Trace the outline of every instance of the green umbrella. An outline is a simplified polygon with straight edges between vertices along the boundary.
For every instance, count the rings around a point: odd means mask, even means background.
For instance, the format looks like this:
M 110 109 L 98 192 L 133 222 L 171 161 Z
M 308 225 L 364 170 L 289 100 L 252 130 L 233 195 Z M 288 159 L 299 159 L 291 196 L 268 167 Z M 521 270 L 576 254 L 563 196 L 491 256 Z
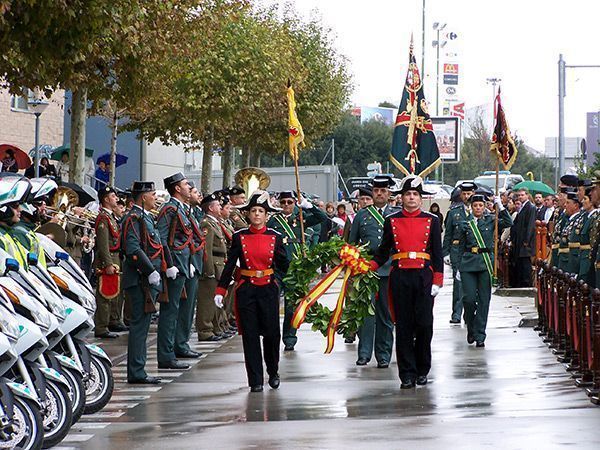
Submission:
M 54 149 L 51 155 L 51 159 L 53 160 L 60 161 L 62 155 L 64 151 L 68 151 L 70 155 L 70 146 L 68 145 L 64 145 Z M 92 157 L 94 153 L 94 150 L 89 148 L 85 148 L 85 156 L 88 157 Z
M 553 189 L 549 186 L 541 181 L 527 180 L 528 181 L 523 181 L 514 186 L 513 190 L 518 190 L 524 188 L 529 189 L 530 193 L 535 194 L 539 193 L 545 196 L 548 195 L 554 195 L 555 193 Z

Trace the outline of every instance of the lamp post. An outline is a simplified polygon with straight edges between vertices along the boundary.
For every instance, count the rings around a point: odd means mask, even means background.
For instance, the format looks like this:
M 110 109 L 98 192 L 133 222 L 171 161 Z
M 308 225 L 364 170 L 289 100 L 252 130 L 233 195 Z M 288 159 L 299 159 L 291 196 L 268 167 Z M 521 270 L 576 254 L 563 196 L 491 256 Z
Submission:
M 439 116 L 439 82 L 440 60 L 440 47 L 444 47 L 447 43 L 445 39 L 442 43 L 440 40 L 440 32 L 446 28 L 447 24 L 441 24 L 438 22 L 433 23 L 433 28 L 437 33 L 437 40 L 432 42 L 432 46 L 436 48 L 436 116 Z
M 27 100 L 28 108 L 35 116 L 35 153 L 34 162 L 35 178 L 39 177 L 40 152 L 39 143 L 39 139 L 40 129 L 39 120 L 41 115 L 49 105 L 48 101 L 42 95 L 41 91 L 36 90 L 32 96 Z

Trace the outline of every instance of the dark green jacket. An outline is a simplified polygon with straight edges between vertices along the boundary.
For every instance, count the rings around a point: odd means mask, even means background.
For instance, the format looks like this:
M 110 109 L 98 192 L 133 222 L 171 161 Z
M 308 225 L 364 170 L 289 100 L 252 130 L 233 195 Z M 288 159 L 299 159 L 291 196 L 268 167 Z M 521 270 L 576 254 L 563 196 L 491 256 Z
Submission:
M 178 268 L 180 274 L 184 275 L 186 278 L 190 278 L 191 250 L 191 242 L 192 228 L 186 206 L 174 198 L 171 198 L 161 209 L 157 222 L 157 228 L 158 228 L 168 264 L 172 262 L 173 265 Z M 172 242 L 170 238 L 172 234 Z
M 204 216 L 201 208 L 196 206 L 191 208 L 190 215 L 190 222 L 194 231 L 194 251 L 191 256 L 191 261 L 198 275 L 202 273 L 204 254 L 204 249 L 198 250 L 204 241 L 203 234 L 200 225 Z
M 472 253 L 472 248 L 480 248 L 469 223 L 473 217 L 471 214 L 468 219 L 462 222 L 460 226 L 459 247 L 461 255 L 459 268 L 460 272 L 476 272 L 488 270 L 485 263 L 483 253 Z M 477 222 L 477 227 L 483 240 L 493 268 L 494 260 L 494 229 L 495 215 L 486 212 Z M 513 222 L 507 210 L 503 209 L 499 214 L 498 229 L 498 235 L 500 235 L 503 229 L 512 226 Z
M 444 237 L 442 247 L 443 257 L 450 256 L 451 263 L 454 268 L 458 268 L 462 255 L 462 251 L 460 247 L 460 240 L 462 233 L 463 227 L 468 215 L 464 205 L 459 205 L 450 209 L 447 214 L 444 224 Z
M 296 210 L 287 218 L 281 213 L 276 213 L 268 221 L 267 226 L 278 232 L 282 235 L 284 247 L 289 261 L 291 261 L 295 253 L 300 250 L 302 240 L 301 235 L 301 229 L 298 212 Z M 317 207 L 303 210 L 304 227 L 307 228 L 324 222 L 328 220 L 327 214 Z M 294 237 L 290 237 L 279 221 L 280 219 L 286 221 L 294 234 Z
M 146 277 L 154 271 L 161 272 L 162 266 L 162 244 L 160 235 L 155 226 L 153 217 L 138 206 L 134 206 L 124 217 L 121 233 L 121 249 L 124 256 L 123 267 L 122 285 L 124 289 L 140 285 L 141 277 Z M 142 228 L 140 221 L 144 222 L 147 234 L 146 237 L 148 244 L 148 254 L 144 250 L 142 236 Z

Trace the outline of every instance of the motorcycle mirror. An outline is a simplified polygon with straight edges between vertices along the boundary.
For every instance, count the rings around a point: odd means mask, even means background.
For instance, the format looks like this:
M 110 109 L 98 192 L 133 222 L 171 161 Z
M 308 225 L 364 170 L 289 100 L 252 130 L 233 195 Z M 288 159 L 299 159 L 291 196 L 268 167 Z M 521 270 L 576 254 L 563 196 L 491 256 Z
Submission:
M 65 252 L 56 252 L 55 257 L 57 258 L 55 259 L 66 261 L 69 259 L 69 254 Z
M 28 264 L 32 266 L 36 266 L 38 262 L 38 258 L 37 254 L 33 253 L 28 253 L 27 257 L 28 259 Z
M 10 258 L 6 258 L 5 263 L 6 269 L 5 274 L 11 271 L 18 271 L 20 266 L 18 261 L 16 259 Z

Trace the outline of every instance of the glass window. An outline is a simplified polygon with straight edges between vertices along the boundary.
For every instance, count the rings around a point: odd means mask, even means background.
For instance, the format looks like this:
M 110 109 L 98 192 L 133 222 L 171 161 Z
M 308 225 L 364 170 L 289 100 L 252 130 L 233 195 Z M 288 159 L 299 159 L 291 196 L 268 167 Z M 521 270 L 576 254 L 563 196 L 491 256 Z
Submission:
M 22 88 L 22 95 L 12 95 L 11 100 L 11 109 L 17 111 L 29 111 L 28 104 L 28 100 L 33 97 L 33 92 L 26 88 Z

